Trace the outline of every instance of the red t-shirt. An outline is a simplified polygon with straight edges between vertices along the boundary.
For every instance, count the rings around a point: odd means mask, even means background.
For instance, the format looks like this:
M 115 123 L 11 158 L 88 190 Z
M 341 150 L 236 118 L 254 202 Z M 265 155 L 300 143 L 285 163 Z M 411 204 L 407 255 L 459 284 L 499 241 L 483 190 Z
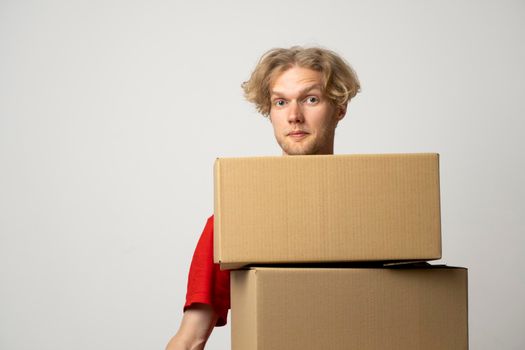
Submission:
M 213 263 L 213 215 L 207 221 L 197 245 L 194 253 L 189 272 L 186 300 L 184 307 L 185 310 L 194 303 L 206 304 L 212 306 L 219 317 L 216 326 L 222 326 L 226 324 L 228 311 L 230 307 L 230 274 L 228 270 L 221 271 L 218 264 Z

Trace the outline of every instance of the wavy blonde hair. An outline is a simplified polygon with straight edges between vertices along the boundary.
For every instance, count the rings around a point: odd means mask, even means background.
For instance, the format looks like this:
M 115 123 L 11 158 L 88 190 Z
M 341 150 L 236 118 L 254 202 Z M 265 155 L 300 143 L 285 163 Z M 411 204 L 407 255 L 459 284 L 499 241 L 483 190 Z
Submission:
M 244 91 L 244 95 L 247 100 L 255 104 L 257 110 L 264 116 L 268 116 L 271 110 L 270 89 L 275 78 L 288 69 L 294 66 L 311 69 L 320 72 L 324 79 L 323 94 L 336 106 L 345 108 L 348 103 L 360 90 L 360 83 L 354 70 L 346 61 L 333 51 L 318 47 L 307 47 L 294 46 L 290 48 L 277 48 L 267 51 L 261 58 L 248 80 L 241 85 Z

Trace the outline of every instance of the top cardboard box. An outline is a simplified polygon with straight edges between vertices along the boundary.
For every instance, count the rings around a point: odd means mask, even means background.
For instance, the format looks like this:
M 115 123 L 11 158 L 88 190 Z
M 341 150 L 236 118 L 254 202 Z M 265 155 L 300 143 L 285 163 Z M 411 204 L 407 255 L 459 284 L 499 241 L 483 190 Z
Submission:
M 217 159 L 215 163 L 215 174 L 214 261 L 221 264 L 221 269 L 233 269 L 248 265 L 331 262 L 391 261 L 431 260 L 441 258 L 440 192 L 439 187 L 439 158 L 437 154 L 385 154 L 381 155 L 341 155 L 228 158 Z

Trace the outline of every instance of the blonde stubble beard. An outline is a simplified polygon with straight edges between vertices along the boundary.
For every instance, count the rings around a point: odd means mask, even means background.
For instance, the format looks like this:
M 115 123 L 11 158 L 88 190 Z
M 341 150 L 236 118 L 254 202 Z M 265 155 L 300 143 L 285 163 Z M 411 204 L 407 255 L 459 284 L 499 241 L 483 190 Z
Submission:
M 276 140 L 283 152 L 283 155 L 305 155 L 328 154 L 333 154 L 333 144 L 334 142 L 336 124 L 325 127 L 322 132 L 317 135 L 317 139 L 313 140 L 308 140 L 312 135 L 307 136 L 306 143 L 298 142 L 297 143 L 291 140 L 285 135 L 281 138 L 276 136 Z M 328 143 L 330 143 L 330 147 L 326 147 L 331 151 L 323 151 L 323 149 Z

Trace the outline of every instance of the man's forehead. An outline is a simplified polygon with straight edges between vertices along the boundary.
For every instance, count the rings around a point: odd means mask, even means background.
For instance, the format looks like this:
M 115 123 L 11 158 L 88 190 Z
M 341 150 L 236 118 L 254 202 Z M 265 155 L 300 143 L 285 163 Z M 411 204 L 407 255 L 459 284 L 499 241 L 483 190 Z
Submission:
M 316 89 L 323 89 L 323 76 L 320 72 L 309 69 L 295 66 L 284 71 L 275 78 L 270 86 L 270 92 L 271 94 L 288 92 L 287 93 L 308 91 Z
M 309 83 L 311 83 L 312 84 L 302 86 L 298 86 L 294 88 L 289 87 L 291 86 L 286 86 L 274 85 L 270 90 L 271 95 L 283 95 L 289 93 L 295 93 L 302 94 L 310 92 L 317 91 L 322 92 L 322 85 L 318 82 L 314 81 Z M 308 82 L 305 83 L 308 84 Z

